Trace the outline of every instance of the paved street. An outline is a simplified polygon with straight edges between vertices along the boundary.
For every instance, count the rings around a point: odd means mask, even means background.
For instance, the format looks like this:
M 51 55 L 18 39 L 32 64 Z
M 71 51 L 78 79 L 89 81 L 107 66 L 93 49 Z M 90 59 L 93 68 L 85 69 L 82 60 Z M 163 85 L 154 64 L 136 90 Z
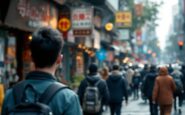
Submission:
M 134 100 L 131 98 L 129 99 L 129 103 L 126 107 L 125 103 L 123 103 L 122 112 L 121 110 L 122 114 L 123 115 L 150 115 L 149 111 L 149 107 L 148 103 L 144 103 L 144 101 L 140 99 L 138 100 Z M 185 113 L 185 103 L 184 103 L 182 108 L 182 115 L 185 115 L 185 114 L 183 114 L 184 111 Z M 110 111 L 108 109 L 107 111 L 102 114 L 104 115 L 110 115 Z M 175 114 L 174 110 L 172 115 L 178 115 L 177 113 Z

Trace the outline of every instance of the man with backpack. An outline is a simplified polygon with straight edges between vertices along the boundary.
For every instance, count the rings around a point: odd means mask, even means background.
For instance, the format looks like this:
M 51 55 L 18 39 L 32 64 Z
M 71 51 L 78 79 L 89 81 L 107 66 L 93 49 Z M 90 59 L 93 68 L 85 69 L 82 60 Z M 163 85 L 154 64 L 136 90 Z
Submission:
M 119 66 L 117 65 L 113 65 L 113 70 L 111 74 L 107 80 L 107 83 L 110 94 L 110 99 L 109 103 L 111 114 L 112 115 L 121 115 L 121 111 L 122 103 L 123 99 L 124 99 L 126 104 L 127 104 L 128 100 L 127 88 L 126 83 L 124 78 L 119 70 Z M 125 100 L 124 98 L 125 97 Z
M 109 94 L 106 82 L 102 79 L 101 78 L 99 74 L 98 76 L 98 69 L 97 65 L 93 63 L 94 64 L 90 64 L 89 69 L 89 73 L 84 80 L 82 80 L 78 90 L 78 93 L 80 101 L 83 111 L 84 114 L 82 115 L 101 115 L 102 111 L 102 109 L 103 105 L 108 103 L 109 98 Z
M 176 88 L 176 90 L 174 94 L 174 108 L 176 112 L 177 108 L 177 104 L 176 106 L 177 98 L 179 99 L 178 104 L 179 108 L 178 111 L 180 115 L 182 112 L 181 108 L 182 106 L 183 100 L 183 96 L 184 88 L 182 79 L 183 75 L 179 70 L 177 67 L 176 67 L 172 73 L 171 74 L 171 75 L 173 78 L 175 82 Z
M 43 27 L 34 32 L 32 36 L 32 40 L 30 43 L 31 56 L 33 61 L 35 65 L 35 70 L 29 73 L 24 80 L 16 85 L 12 88 L 7 91 L 3 105 L 2 114 L 3 115 L 45 115 L 82 115 L 78 98 L 76 94 L 71 90 L 64 85 L 56 81 L 54 76 L 57 68 L 61 62 L 63 57 L 61 53 L 63 45 L 63 40 L 61 35 L 59 31 L 52 29 L 48 27 Z

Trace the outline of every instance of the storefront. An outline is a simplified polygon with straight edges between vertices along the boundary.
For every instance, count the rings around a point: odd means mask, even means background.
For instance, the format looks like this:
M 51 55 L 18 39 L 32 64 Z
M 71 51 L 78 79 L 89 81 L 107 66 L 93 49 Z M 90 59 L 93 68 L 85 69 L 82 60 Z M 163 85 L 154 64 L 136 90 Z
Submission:
M 12 57 L 10 58 L 15 58 L 16 60 L 17 61 L 12 61 L 11 63 L 15 63 L 14 67 L 17 68 L 17 73 L 19 77 L 19 80 L 22 80 L 29 71 L 33 69 L 33 64 L 31 61 L 30 54 L 29 43 L 32 38 L 31 33 L 37 29 L 37 28 L 45 26 L 50 26 L 53 28 L 57 28 L 58 12 L 56 6 L 51 2 L 50 2 L 43 0 L 28 0 L 30 1 L 24 0 L 11 0 L 10 3 L 8 11 L 5 20 L 4 25 L 9 28 L 7 29 L 6 30 L 11 38 L 10 43 L 10 47 L 12 48 L 6 48 L 8 49 L 6 53 L 9 55 L 9 51 Z M 13 52 L 15 53 L 13 55 L 12 51 Z M 12 72 L 7 72 L 10 73 Z M 12 68 L 12 64 L 11 65 Z

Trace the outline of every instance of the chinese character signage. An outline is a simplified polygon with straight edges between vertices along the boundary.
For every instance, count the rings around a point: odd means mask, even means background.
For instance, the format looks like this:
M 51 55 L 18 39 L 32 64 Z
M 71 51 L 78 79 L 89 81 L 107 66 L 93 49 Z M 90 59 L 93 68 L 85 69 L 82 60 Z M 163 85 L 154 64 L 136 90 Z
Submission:
M 77 36 L 87 36 L 92 34 L 93 22 L 93 8 L 91 7 L 87 8 L 73 8 L 72 13 L 72 27 L 74 31 L 74 35 Z
M 132 25 L 132 13 L 129 11 L 120 11 L 116 13 L 116 27 L 119 28 L 130 28 Z
M 9 7 L 7 16 L 5 20 L 5 24 L 12 27 L 12 26 L 17 28 L 29 31 L 33 31 L 38 28 L 45 26 L 50 26 L 54 28 L 58 27 L 57 26 L 58 13 L 56 7 L 52 4 L 44 0 L 12 0 L 10 3 L 10 7 Z
M 66 32 L 70 29 L 71 25 L 70 20 L 69 19 L 64 17 L 65 18 L 61 18 L 58 23 L 58 29 L 63 32 Z

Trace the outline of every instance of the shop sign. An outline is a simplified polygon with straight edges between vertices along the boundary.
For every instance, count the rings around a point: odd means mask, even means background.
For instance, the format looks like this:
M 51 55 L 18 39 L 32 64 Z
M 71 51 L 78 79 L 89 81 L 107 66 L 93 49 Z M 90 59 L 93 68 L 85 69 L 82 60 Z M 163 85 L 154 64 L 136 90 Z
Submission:
M 65 18 L 61 18 L 58 23 L 58 29 L 63 32 L 67 32 L 70 28 L 71 27 L 71 23 L 69 19 L 64 17 Z
M 99 16 L 95 16 L 93 22 L 96 27 L 100 28 L 102 23 L 101 21 L 101 17 Z
M 136 16 L 139 16 L 137 17 L 142 16 L 143 12 L 143 6 L 140 2 L 140 4 L 136 4 L 135 7 L 135 12 Z
M 72 11 L 72 26 L 74 33 L 75 36 L 90 36 L 92 34 L 93 22 L 93 8 L 91 7 L 86 7 L 84 8 L 73 8 Z
M 54 28 L 58 27 L 57 26 L 57 11 L 55 6 L 54 8 L 54 5 L 44 0 L 12 0 L 10 4 L 10 5 L 7 16 L 5 20 L 5 24 L 25 30 L 32 31 L 38 28 L 45 26 L 50 26 Z
M 94 41 L 93 48 L 98 49 L 100 49 L 101 45 L 100 47 L 100 33 L 96 30 L 93 31 Z
M 129 36 L 130 32 L 129 29 L 119 29 L 119 39 L 122 40 L 128 40 L 130 36 L 130 34 Z
M 132 25 L 132 13 L 129 11 L 120 11 L 116 13 L 116 27 L 119 28 L 130 28 Z
M 68 35 L 67 41 L 71 43 L 74 43 L 75 42 L 75 38 L 73 34 L 73 31 L 71 30 L 69 30 L 68 34 L 67 37 Z

